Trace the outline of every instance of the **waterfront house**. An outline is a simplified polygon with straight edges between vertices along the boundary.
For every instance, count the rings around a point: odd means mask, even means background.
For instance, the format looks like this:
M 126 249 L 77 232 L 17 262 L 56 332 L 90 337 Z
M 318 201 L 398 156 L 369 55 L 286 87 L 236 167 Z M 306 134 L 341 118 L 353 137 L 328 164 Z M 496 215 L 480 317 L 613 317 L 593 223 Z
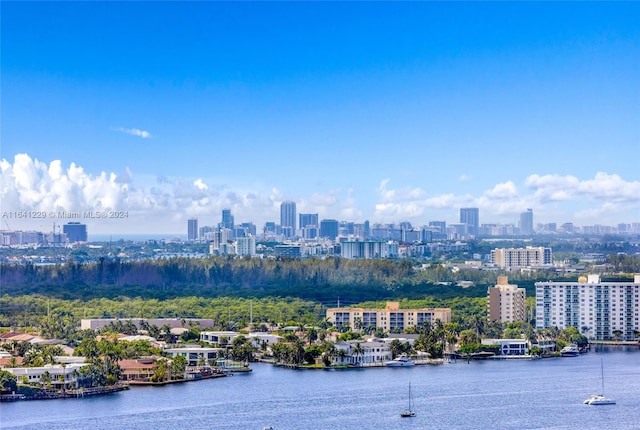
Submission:
M 202 331 L 200 334 L 200 341 L 208 343 L 213 345 L 222 346 L 231 345 L 232 342 L 236 337 L 243 336 L 241 333 L 233 331 Z
M 353 340 L 349 341 L 341 341 L 336 343 L 335 346 L 337 352 L 332 359 L 332 365 L 352 365 L 373 366 L 378 365 L 382 366 L 384 362 L 392 359 L 392 354 L 388 345 L 384 342 L 374 340 L 364 341 Z
M 49 364 L 42 367 L 31 367 L 9 368 L 4 369 L 17 377 L 18 382 L 32 384 L 45 384 L 50 383 L 52 388 L 57 389 L 68 389 L 76 387 L 78 375 L 78 370 L 84 366 L 89 365 L 86 363 L 72 363 L 68 364 Z
M 176 348 L 168 348 L 164 350 L 170 357 L 182 356 L 186 358 L 188 366 L 198 366 L 201 364 L 215 364 L 217 359 L 224 358 L 225 348 L 218 348 L 194 346 L 188 346 L 190 347 Z
M 507 356 L 518 356 L 527 355 L 528 347 L 528 341 L 524 339 L 483 339 L 482 342 L 483 345 L 500 345 L 500 355 Z
M 118 364 L 122 371 L 120 378 L 121 380 L 128 381 L 136 380 L 141 381 L 149 380 L 153 374 L 157 366 L 157 361 L 158 357 L 144 357 L 137 359 L 126 359 L 118 361 Z

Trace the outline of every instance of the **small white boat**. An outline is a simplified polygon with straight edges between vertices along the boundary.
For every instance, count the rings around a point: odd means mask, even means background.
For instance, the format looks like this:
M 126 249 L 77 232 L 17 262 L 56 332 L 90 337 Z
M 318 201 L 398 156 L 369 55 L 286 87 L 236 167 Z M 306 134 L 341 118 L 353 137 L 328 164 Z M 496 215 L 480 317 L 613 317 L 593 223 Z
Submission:
M 413 361 L 405 355 L 402 355 L 390 361 L 385 362 L 386 367 L 397 367 L 414 366 L 415 362 Z
M 589 405 L 613 405 L 617 403 L 614 399 L 606 397 L 602 394 L 593 394 L 582 403 Z M 604 393 L 604 380 L 603 363 L 601 359 L 601 392 Z
M 416 414 L 414 409 L 412 396 L 411 389 L 411 384 L 409 384 L 409 401 L 408 408 L 401 412 L 400 416 L 403 418 L 412 417 L 414 417 Z
M 608 398 L 602 395 L 593 394 L 587 399 L 583 402 L 584 404 L 593 405 L 612 405 L 617 403 L 614 399 Z
M 579 355 L 580 351 L 577 345 L 575 344 L 571 344 L 569 345 L 564 347 L 561 351 L 561 356 L 566 357 L 574 357 Z

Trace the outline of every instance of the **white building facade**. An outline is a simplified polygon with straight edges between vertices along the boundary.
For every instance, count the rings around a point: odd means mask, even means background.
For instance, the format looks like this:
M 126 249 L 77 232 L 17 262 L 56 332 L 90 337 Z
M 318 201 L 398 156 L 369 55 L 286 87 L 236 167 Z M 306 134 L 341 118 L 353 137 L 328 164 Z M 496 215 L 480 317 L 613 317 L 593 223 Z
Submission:
M 593 340 L 635 340 L 636 332 L 640 331 L 640 275 L 635 275 L 633 281 L 625 282 L 601 282 L 599 275 L 581 276 L 577 282 L 536 282 L 536 328 L 541 329 L 555 326 L 560 329 L 575 327 L 584 335 Z
M 547 267 L 551 266 L 553 262 L 552 257 L 552 252 L 551 248 L 539 247 L 528 247 L 524 248 L 502 248 L 491 250 L 491 262 L 496 266 L 507 270 L 525 268 Z

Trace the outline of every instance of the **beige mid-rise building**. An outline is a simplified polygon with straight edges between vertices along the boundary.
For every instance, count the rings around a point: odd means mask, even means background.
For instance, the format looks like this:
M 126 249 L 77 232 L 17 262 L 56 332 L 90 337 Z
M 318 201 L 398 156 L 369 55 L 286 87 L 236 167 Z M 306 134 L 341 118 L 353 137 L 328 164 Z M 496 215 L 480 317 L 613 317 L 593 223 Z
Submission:
M 451 308 L 445 308 L 400 309 L 399 302 L 387 302 L 386 307 L 382 309 L 346 308 L 331 308 L 326 311 L 326 317 L 335 327 L 343 327 L 347 325 L 354 330 L 360 330 L 370 328 L 380 328 L 388 332 L 400 332 L 410 327 L 420 326 L 440 320 L 443 324 L 451 322 Z
M 493 287 L 488 287 L 488 318 L 493 321 L 507 322 L 524 321 L 526 316 L 526 289 L 508 283 L 508 277 L 499 275 L 497 284 Z

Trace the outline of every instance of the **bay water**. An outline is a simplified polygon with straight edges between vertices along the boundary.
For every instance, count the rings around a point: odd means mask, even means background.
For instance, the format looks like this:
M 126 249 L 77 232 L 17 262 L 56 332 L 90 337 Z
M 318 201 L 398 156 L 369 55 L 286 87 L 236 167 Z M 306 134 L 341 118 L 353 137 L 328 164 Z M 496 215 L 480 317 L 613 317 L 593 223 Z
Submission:
M 155 387 L 133 387 L 128 391 L 97 397 L 78 399 L 27 401 L 0 404 L 0 429 L 106 429 L 138 429 L 142 430 L 175 429 L 260 429 L 271 426 L 274 430 L 317 429 L 640 429 L 640 352 L 637 347 L 606 347 L 575 357 L 528 360 L 519 359 L 466 361 L 462 360 L 448 364 L 393 368 L 375 368 L 336 370 L 293 370 L 260 363 L 252 363 L 253 372 L 228 377 Z M 589 406 L 582 403 L 589 395 L 601 391 L 601 361 L 604 365 L 604 394 L 617 400 L 617 404 L 609 406 Z M 400 414 L 407 404 L 410 383 L 417 416 L 401 419 Z

